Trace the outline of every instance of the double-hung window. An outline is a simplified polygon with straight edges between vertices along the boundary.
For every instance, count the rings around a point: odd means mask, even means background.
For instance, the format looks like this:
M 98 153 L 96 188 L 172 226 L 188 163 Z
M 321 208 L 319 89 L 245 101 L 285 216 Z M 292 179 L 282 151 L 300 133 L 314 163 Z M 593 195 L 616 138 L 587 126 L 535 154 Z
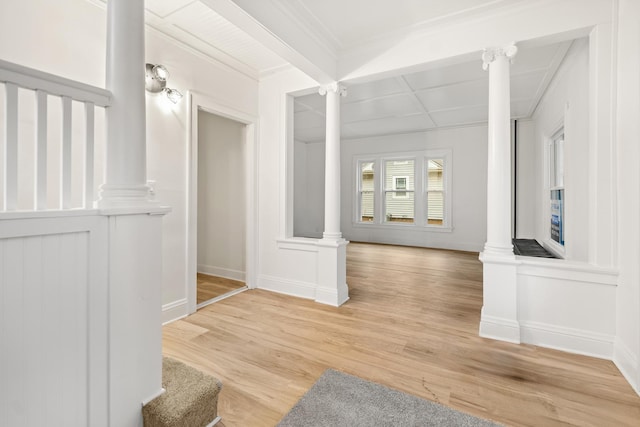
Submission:
M 549 173 L 550 195 L 550 234 L 551 240 L 562 247 L 564 247 L 564 202 L 565 198 L 564 189 L 564 128 L 562 128 L 549 140 Z
M 405 153 L 396 153 L 380 154 L 362 158 L 356 157 L 354 164 L 357 170 L 356 181 L 355 222 L 369 226 L 410 226 L 443 231 L 451 231 L 451 186 L 449 177 L 451 173 L 451 150 L 436 150 Z
M 428 225 L 443 225 L 445 217 L 445 187 L 444 182 L 445 162 L 444 158 L 426 158 L 426 184 L 427 222 Z
M 358 222 L 372 222 L 374 217 L 374 208 L 375 172 L 375 161 L 367 160 L 362 160 L 358 162 Z
M 414 205 L 415 199 L 414 195 L 415 171 L 415 159 L 384 160 L 385 182 L 384 190 L 385 222 L 391 222 L 414 223 Z

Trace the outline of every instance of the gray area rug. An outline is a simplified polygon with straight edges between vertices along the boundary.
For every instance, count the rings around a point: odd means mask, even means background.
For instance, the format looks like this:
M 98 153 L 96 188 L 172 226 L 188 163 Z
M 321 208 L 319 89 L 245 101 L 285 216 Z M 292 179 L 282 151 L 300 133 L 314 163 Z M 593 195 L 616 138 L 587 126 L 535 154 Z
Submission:
M 345 426 L 349 427 L 372 426 L 450 426 L 473 427 L 497 426 L 499 425 L 399 391 L 346 374 L 334 370 L 328 369 L 283 419 L 279 422 L 278 427 L 312 427 L 329 426 L 334 427 Z

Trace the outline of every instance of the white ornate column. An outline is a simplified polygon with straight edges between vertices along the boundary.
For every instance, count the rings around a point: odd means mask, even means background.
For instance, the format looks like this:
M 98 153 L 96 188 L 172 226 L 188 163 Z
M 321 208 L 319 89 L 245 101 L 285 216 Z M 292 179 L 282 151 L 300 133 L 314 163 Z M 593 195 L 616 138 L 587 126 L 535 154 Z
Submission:
M 141 405 L 163 392 L 162 385 L 161 285 L 162 281 L 162 215 L 169 211 L 150 201 L 146 173 L 145 60 L 145 45 L 144 0 L 107 0 L 107 88 L 112 94 L 112 104 L 107 109 L 106 183 L 102 186 L 98 209 L 108 222 L 109 350 L 105 357 L 109 372 L 109 426 L 142 426 Z
M 320 95 L 326 95 L 326 136 L 325 159 L 325 223 L 323 237 L 318 243 L 318 283 L 315 300 L 322 303 L 338 306 L 348 300 L 348 287 L 346 283 L 346 247 L 348 242 L 343 239 L 340 229 L 340 199 L 341 195 L 340 178 L 341 171 L 340 150 L 340 96 L 346 96 L 346 89 L 337 82 L 319 89 Z
M 149 196 L 146 178 L 145 79 L 144 0 L 108 0 L 107 19 L 106 87 L 112 94 L 112 102 L 106 113 L 107 140 L 106 155 L 106 179 L 101 188 L 98 206 L 102 208 L 109 208 L 147 204 Z
M 510 62 L 517 52 L 517 48 L 514 44 L 503 47 L 486 49 L 482 56 L 484 69 L 489 71 L 488 155 L 487 198 L 487 240 L 479 259 L 483 262 L 483 304 L 480 331 L 480 336 L 513 342 L 520 342 L 520 329 L 517 312 L 517 264 L 513 251 L 511 232 L 511 195 L 510 76 Z
M 487 191 L 487 239 L 484 249 L 485 254 L 513 256 L 513 250 L 511 234 L 511 176 L 510 97 L 510 62 L 517 52 L 517 47 L 513 45 L 503 48 L 486 49 L 483 55 L 483 69 L 489 69 L 489 104 L 488 127 L 488 168 Z

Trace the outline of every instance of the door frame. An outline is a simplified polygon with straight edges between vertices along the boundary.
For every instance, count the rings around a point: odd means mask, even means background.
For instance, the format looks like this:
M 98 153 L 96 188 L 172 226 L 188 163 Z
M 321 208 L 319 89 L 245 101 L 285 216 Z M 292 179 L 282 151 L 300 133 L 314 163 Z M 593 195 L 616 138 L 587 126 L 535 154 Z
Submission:
M 229 107 L 220 103 L 212 97 L 190 90 L 187 94 L 188 111 L 187 140 L 188 151 L 187 160 L 187 221 L 186 270 L 187 304 L 188 314 L 194 313 L 197 308 L 197 225 L 198 199 L 198 111 L 200 110 L 245 124 L 244 134 L 245 152 L 245 204 L 246 208 L 245 243 L 245 283 L 250 290 L 256 288 L 256 277 L 258 262 L 257 186 L 258 152 L 257 142 L 258 118 L 252 114 Z

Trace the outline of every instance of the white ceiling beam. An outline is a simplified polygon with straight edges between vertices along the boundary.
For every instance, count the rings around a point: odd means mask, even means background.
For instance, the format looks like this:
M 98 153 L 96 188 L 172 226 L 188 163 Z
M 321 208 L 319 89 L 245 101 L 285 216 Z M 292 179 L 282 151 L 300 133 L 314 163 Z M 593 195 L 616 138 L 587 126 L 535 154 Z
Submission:
M 324 43 L 307 31 L 303 23 L 295 19 L 278 2 L 271 0 L 201 0 L 201 2 L 241 29 L 288 62 L 302 71 L 322 85 L 337 81 L 337 54 Z

